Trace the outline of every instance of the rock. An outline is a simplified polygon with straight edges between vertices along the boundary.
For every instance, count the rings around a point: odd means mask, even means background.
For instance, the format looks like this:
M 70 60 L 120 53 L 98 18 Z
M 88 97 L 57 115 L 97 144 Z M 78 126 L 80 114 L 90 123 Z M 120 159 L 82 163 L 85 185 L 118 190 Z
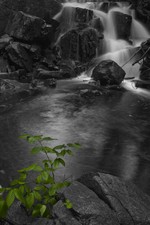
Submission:
M 116 177 L 108 174 L 98 173 L 93 173 L 86 175 L 84 175 L 78 180 L 85 185 L 97 194 L 101 200 L 102 199 L 107 205 L 109 205 L 113 212 L 115 212 L 120 224 L 125 225 L 131 225 L 138 224 L 143 225 L 150 224 L 150 197 L 145 194 L 138 189 L 135 185 L 128 182 L 123 181 Z
M 94 18 L 94 19 L 90 21 L 90 25 L 100 33 L 102 33 L 104 31 L 104 27 L 102 22 L 100 18 Z
M 62 73 L 61 75 L 60 71 L 50 71 L 42 69 L 38 69 L 37 72 L 37 73 L 35 77 L 37 79 L 48 79 L 52 78 L 61 79 L 62 77 Z
M 149 89 L 150 91 L 150 81 L 138 80 L 133 80 L 131 81 L 135 83 L 135 87 L 138 88 Z M 150 75 L 149 76 L 150 78 Z
M 54 206 L 53 211 L 53 215 L 55 219 L 56 217 L 55 221 L 56 225 L 58 222 L 58 224 L 62 225 L 60 224 L 67 225 L 82 225 L 74 216 L 71 211 L 72 210 L 68 210 L 64 205 L 62 201 L 61 200 Z M 57 223 L 56 222 L 57 220 Z
M 92 74 L 92 78 L 97 81 L 98 79 L 100 82 L 100 84 L 104 86 L 109 85 L 118 85 L 123 81 L 125 74 L 124 70 L 115 62 L 111 60 L 103 60 L 95 67 Z
M 46 25 L 45 21 L 40 18 L 26 14 L 22 12 L 16 12 L 11 18 L 6 28 L 6 33 L 10 35 L 12 37 L 18 40 L 31 43 L 34 42 L 46 43 L 48 45 L 52 41 L 53 31 L 52 27 L 50 25 Z
M 139 0 L 137 3 L 137 9 L 136 7 L 137 17 L 143 22 L 149 24 L 150 22 L 150 16 L 149 18 L 150 12 L 150 4 L 149 0 Z
M 63 59 L 70 59 L 79 61 L 83 62 L 87 62 L 96 56 L 96 50 L 98 43 L 98 34 L 95 29 L 91 28 L 87 28 L 83 30 L 73 29 L 69 31 L 61 37 L 60 41 L 61 55 Z
M 0 73 L 7 72 L 9 72 L 9 64 L 7 59 L 6 59 L 2 56 L 0 56 Z
M 74 212 L 74 215 L 78 215 L 79 221 L 80 222 L 81 220 L 81 224 L 85 224 L 106 225 L 119 225 L 119 221 L 115 218 L 114 214 L 111 210 L 107 204 L 105 204 L 103 200 L 99 199 L 97 195 L 91 190 L 82 184 L 76 181 L 75 180 L 63 193 L 65 198 L 70 200 L 73 205 L 72 211 Z M 89 220 L 93 220 L 92 222 Z
M 14 39 L 6 34 L 2 36 L 1 35 L 0 42 L 0 50 L 4 50 L 13 40 Z
M 2 4 L 6 7 L 6 9 L 17 11 L 22 11 L 25 13 L 42 18 L 44 18 L 46 14 L 50 14 L 48 15 L 52 18 L 55 15 L 61 10 L 62 6 L 60 2 L 56 0 L 37 0 L 35 5 L 35 1 L 33 0 L 13 0 L 1 0 Z
M 21 46 L 21 44 L 17 42 L 14 42 L 12 43 L 8 46 L 6 48 L 7 53 L 10 61 L 15 65 L 16 69 L 24 69 L 29 72 L 30 71 L 32 71 L 32 60 L 31 58 L 23 46 Z
M 93 11 L 85 8 L 81 8 L 77 7 L 76 6 L 74 14 L 75 16 L 74 18 L 75 22 L 80 23 L 87 23 L 92 20 L 93 16 Z
M 0 36 L 4 34 L 5 34 L 5 29 L 7 25 L 9 18 L 11 15 L 12 11 L 1 3 L 0 4 Z
M 132 19 L 132 17 L 130 15 L 124 14 L 120 12 L 113 12 L 113 16 L 115 21 L 116 26 L 115 26 L 118 40 L 119 39 L 124 39 L 129 40 L 131 31 Z
M 100 10 L 106 13 L 112 8 L 118 6 L 116 2 L 103 2 L 101 5 L 99 10 Z
M 55 225 L 54 221 L 50 219 L 42 218 L 38 218 L 34 219 L 35 220 L 31 223 L 27 225 Z
M 56 80 L 53 78 L 49 79 L 48 79 L 44 81 L 44 85 L 47 87 L 55 88 L 56 86 Z

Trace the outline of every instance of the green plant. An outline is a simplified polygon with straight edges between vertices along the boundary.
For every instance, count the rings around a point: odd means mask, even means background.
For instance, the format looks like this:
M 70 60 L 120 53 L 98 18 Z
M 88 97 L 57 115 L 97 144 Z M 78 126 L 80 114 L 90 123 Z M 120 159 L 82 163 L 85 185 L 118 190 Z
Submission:
M 29 213 L 33 216 L 38 217 L 45 217 L 50 218 L 53 205 L 55 205 L 60 198 L 59 190 L 63 188 L 68 186 L 71 184 L 67 180 L 60 182 L 56 182 L 55 176 L 55 172 L 59 167 L 60 165 L 65 166 L 64 155 L 72 155 L 72 148 L 78 148 L 81 146 L 77 143 L 73 144 L 69 143 L 70 144 L 64 144 L 53 147 L 45 146 L 44 142 L 56 140 L 50 137 L 43 137 L 42 135 L 38 136 L 33 136 L 27 134 L 20 137 L 32 144 L 36 144 L 36 146 L 32 148 L 31 153 L 35 154 L 43 152 L 47 158 L 42 161 L 42 166 L 36 163 L 29 166 L 18 171 L 20 176 L 19 179 L 16 179 L 11 182 L 9 187 L 5 188 L 1 187 L 0 190 L 0 218 L 5 218 L 8 210 L 11 206 L 15 200 L 19 200 L 26 209 L 28 213 Z M 69 199 L 64 199 L 64 205 L 68 208 L 72 208 L 72 205 Z M 29 182 L 28 175 L 33 173 L 37 174 L 33 182 Z M 53 159 L 49 157 L 51 153 L 54 155 Z

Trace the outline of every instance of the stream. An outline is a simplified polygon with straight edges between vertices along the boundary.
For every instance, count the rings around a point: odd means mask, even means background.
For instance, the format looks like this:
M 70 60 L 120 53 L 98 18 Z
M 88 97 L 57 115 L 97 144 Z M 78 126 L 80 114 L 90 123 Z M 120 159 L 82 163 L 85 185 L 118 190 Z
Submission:
M 77 87 L 82 83 L 84 83 L 83 79 L 77 78 L 75 79 L 58 81 L 58 86 L 54 89 L 50 89 L 45 93 L 21 103 L 19 103 L 10 110 L 0 115 L 0 185 L 7 185 L 18 173 L 15 171 L 34 162 L 38 162 L 45 157 L 42 155 L 31 156 L 30 152 L 31 146 L 23 140 L 17 138 L 22 134 L 27 133 L 35 135 L 41 134 L 59 139 L 52 144 L 59 144 L 73 142 L 77 142 L 81 144 L 81 149 L 75 151 L 73 157 L 66 157 L 66 167 L 62 167 L 57 173 L 57 178 L 60 179 L 72 176 L 72 180 L 85 173 L 99 171 L 109 173 L 131 181 L 138 185 L 146 193 L 150 194 L 150 139 L 150 119 L 149 115 L 150 109 L 150 103 L 149 99 L 143 95 L 135 93 L 130 90 L 121 91 L 117 90 L 113 90 L 110 94 L 98 96 L 89 101 L 85 100 L 79 94 Z

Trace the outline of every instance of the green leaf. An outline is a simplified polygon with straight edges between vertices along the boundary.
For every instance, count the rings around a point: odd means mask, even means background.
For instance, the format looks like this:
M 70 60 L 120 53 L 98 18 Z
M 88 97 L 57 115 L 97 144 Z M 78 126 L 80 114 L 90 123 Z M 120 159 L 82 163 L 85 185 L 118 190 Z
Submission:
M 37 147 L 32 148 L 31 152 L 32 154 L 36 154 L 44 150 L 42 148 L 41 146 L 37 146 Z
M 45 212 L 47 207 L 45 206 L 47 205 L 42 205 L 40 209 L 40 213 L 42 217 L 43 216 Z
M 8 208 L 5 201 L 4 200 L 0 200 L 0 218 L 5 218 L 6 217 Z
M 33 206 L 34 202 L 34 195 L 35 194 L 31 193 L 27 195 L 26 198 L 26 205 L 28 209 L 29 207 L 29 209 Z
M 49 190 L 49 196 L 54 196 L 55 195 L 57 190 L 56 189 L 54 185 L 52 185 Z
M 68 143 L 67 146 L 72 147 L 78 149 L 82 146 L 78 143 Z
M 30 166 L 22 169 L 17 172 L 26 172 L 35 171 L 39 172 L 43 170 L 42 167 L 38 166 L 40 165 L 35 164 L 31 164 Z
M 9 209 L 10 205 L 11 206 L 15 199 L 14 189 L 13 189 L 9 191 L 6 198 L 6 203 Z
M 24 203 L 25 202 L 25 198 L 23 196 L 24 193 L 21 192 L 20 189 L 14 189 L 14 192 L 15 196 L 20 202 Z
M 0 187 L 0 194 L 2 194 L 5 190 L 5 188 Z
M 35 217 L 37 217 L 41 215 L 40 210 L 42 205 L 40 204 L 36 204 L 38 205 L 33 206 L 32 216 Z
M 64 167 L 65 165 L 65 161 L 64 160 L 60 158 L 56 158 L 53 163 L 53 165 L 56 169 L 61 163 Z
M 65 205 L 67 209 L 71 209 L 73 206 L 69 199 L 66 199 L 64 203 L 64 205 Z
M 43 136 L 42 141 L 49 141 L 58 140 L 50 137 L 44 137 Z
M 38 141 L 41 141 L 42 139 L 42 135 L 37 135 L 39 136 L 31 136 L 27 137 L 27 139 L 26 140 L 30 143 L 32 144 Z
M 33 191 L 34 197 L 36 199 L 39 201 L 43 200 L 42 199 L 41 194 L 37 191 Z
M 44 152 L 48 153 L 57 154 L 57 151 L 56 153 L 55 149 L 45 146 L 42 147 L 42 148 Z
M 67 146 L 64 144 L 56 146 L 52 149 L 56 150 L 59 150 L 65 148 Z
M 19 138 L 26 140 L 32 135 L 26 134 L 23 135 L 19 136 Z

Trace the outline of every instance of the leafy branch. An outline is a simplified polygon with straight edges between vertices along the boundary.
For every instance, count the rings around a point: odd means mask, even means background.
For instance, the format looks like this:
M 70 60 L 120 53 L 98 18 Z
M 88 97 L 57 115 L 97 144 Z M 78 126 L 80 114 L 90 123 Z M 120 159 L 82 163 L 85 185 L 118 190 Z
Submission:
M 60 190 L 72 184 L 69 181 L 65 180 L 61 182 L 57 182 L 55 176 L 55 171 L 61 166 L 65 166 L 64 156 L 68 155 L 71 156 L 73 155 L 72 149 L 77 149 L 81 146 L 77 143 L 71 144 L 73 143 L 64 144 L 53 147 L 45 146 L 45 141 L 50 142 L 56 140 L 50 137 L 45 137 L 41 135 L 37 136 L 33 136 L 28 134 L 24 134 L 20 138 L 25 140 L 31 144 L 37 144 L 31 149 L 31 153 L 34 154 L 44 153 L 46 157 L 42 162 L 42 166 L 36 163 L 30 165 L 30 166 L 23 168 L 18 171 L 19 175 L 19 178 L 14 180 L 10 183 L 10 186 L 5 188 L 3 187 L 0 188 L 0 218 L 6 218 L 8 210 L 14 202 L 16 200 L 20 201 L 21 203 L 26 209 L 28 213 L 35 217 L 43 217 L 50 218 L 53 206 L 59 201 L 60 197 Z M 28 175 L 31 173 L 36 173 L 36 178 L 32 181 L 33 185 L 28 180 Z M 64 204 L 68 209 L 72 208 L 72 204 L 69 199 L 65 199 Z M 54 155 L 53 159 L 50 158 L 50 154 Z

